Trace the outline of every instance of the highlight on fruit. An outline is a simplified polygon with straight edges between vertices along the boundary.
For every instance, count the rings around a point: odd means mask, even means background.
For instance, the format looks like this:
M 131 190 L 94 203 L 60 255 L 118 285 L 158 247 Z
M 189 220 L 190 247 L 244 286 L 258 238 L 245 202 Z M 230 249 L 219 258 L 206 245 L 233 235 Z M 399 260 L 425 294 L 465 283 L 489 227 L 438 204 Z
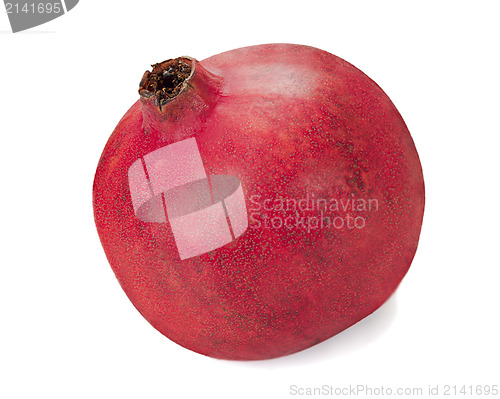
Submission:
M 210 357 L 235 360 L 261 360 L 292 354 L 327 340 L 376 311 L 394 292 L 409 269 L 417 248 L 424 212 L 424 182 L 420 161 L 408 128 L 391 100 L 374 81 L 345 60 L 317 48 L 290 44 L 269 44 L 231 50 L 201 61 L 185 56 L 153 64 L 140 79 L 138 99 L 117 124 L 103 151 L 97 167 L 93 188 L 94 221 L 107 259 L 130 301 L 155 329 L 183 347 Z

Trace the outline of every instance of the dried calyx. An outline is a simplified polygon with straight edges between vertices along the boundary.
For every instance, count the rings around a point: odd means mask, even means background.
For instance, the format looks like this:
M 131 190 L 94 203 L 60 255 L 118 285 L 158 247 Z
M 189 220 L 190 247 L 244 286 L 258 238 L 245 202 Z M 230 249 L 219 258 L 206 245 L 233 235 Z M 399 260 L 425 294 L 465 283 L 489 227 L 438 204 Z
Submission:
M 186 85 L 188 80 L 192 74 L 192 60 L 186 57 L 181 57 L 168 60 L 152 65 L 153 70 L 145 72 L 140 83 L 139 94 L 146 98 L 155 97 L 157 106 L 160 110 L 165 103 L 179 95 Z

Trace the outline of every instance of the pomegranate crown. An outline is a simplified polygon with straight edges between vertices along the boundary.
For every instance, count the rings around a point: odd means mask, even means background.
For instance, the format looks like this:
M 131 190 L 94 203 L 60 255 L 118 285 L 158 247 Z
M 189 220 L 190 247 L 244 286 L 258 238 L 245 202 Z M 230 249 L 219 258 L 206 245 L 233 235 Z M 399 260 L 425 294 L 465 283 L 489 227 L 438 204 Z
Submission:
M 158 63 L 152 65 L 152 71 L 146 71 L 141 80 L 139 90 L 139 94 L 146 98 L 156 97 L 156 106 L 161 110 L 163 105 L 179 95 L 187 85 L 190 78 L 193 72 L 193 60 L 187 57 L 178 57 L 180 58 L 171 59 Z

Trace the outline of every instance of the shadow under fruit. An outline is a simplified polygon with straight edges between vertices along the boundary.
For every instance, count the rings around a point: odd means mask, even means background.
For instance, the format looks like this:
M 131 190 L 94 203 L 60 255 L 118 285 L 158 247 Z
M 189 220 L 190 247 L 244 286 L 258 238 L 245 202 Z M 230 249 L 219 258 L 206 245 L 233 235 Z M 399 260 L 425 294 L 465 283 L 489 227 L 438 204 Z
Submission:
M 158 63 L 141 78 L 139 99 L 121 119 L 105 146 L 94 177 L 93 198 L 95 220 L 104 251 L 121 285 L 136 308 L 161 333 L 186 348 L 216 358 L 245 360 L 273 358 L 297 352 L 332 337 L 370 314 L 388 299 L 408 271 L 417 247 L 424 210 L 424 184 L 420 162 L 409 131 L 393 103 L 376 83 L 346 61 L 317 48 L 286 44 L 273 44 L 242 48 L 217 55 L 200 62 L 187 56 Z

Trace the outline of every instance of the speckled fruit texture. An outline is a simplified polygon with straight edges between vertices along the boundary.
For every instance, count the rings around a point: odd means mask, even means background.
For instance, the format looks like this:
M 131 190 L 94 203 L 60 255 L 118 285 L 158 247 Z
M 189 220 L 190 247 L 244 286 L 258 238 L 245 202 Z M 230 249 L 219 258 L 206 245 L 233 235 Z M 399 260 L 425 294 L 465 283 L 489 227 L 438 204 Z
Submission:
M 107 257 L 118 280 L 135 307 L 158 331 L 185 348 L 216 358 L 243 360 L 272 358 L 294 353 L 326 340 L 371 314 L 389 298 L 409 269 L 417 247 L 424 210 L 424 184 L 420 162 L 409 131 L 393 103 L 376 83 L 346 61 L 319 49 L 300 45 L 275 44 L 248 47 L 222 53 L 200 62 L 186 56 L 159 64 L 141 80 L 140 98 L 121 119 L 105 146 L 94 177 L 93 202 L 97 229 Z

